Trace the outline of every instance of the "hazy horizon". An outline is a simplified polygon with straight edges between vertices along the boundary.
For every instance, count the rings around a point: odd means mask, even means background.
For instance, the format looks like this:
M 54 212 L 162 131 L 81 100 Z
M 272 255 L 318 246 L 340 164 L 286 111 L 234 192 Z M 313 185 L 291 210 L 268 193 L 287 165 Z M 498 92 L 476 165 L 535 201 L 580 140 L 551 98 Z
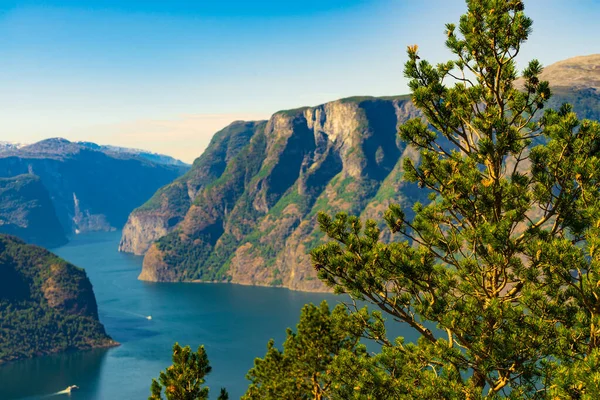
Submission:
M 202 153 L 214 133 L 234 120 L 265 119 L 278 110 L 316 105 L 354 95 L 378 96 L 408 93 L 402 72 L 406 45 L 419 44 L 421 56 L 434 62 L 446 60 L 449 56 L 443 45 L 445 22 L 456 22 L 465 9 L 463 0 L 428 0 L 417 3 L 388 0 L 370 0 L 292 1 L 284 3 L 264 0 L 248 3 L 236 0 L 218 4 L 180 1 L 165 3 L 153 1 L 99 1 L 49 0 L 5 2 L 0 9 L 0 47 L 5 57 L 0 66 L 0 140 L 29 143 L 51 137 L 137 148 L 170 155 L 189 163 Z M 595 20 L 600 13 L 600 5 L 597 1 L 531 0 L 526 2 L 526 12 L 534 21 L 533 34 L 522 50 L 521 61 L 537 58 L 545 65 L 576 56 L 600 53 L 600 29 Z

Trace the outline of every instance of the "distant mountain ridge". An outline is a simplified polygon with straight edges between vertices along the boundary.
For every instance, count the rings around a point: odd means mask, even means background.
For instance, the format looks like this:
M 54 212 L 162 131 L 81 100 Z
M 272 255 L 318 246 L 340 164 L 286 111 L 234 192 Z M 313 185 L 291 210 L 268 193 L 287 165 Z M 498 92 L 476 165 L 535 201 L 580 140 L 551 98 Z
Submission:
M 14 142 L 0 141 L 0 152 L 12 151 L 24 146 L 24 144 Z
M 80 145 L 95 149 L 109 153 L 119 154 L 134 155 L 161 164 L 179 166 L 188 168 L 191 165 L 167 155 L 155 153 L 140 149 L 130 148 L 108 145 L 100 145 L 90 142 L 76 142 Z
M 108 145 L 101 145 L 91 142 L 72 142 L 63 138 L 50 138 L 31 144 L 27 144 L 7 142 L 0 142 L 0 155 L 8 153 L 12 155 L 42 155 L 47 156 L 52 155 L 59 156 L 63 154 L 71 154 L 75 153 L 83 148 L 111 154 L 116 156 L 123 155 L 132 157 L 137 156 L 141 158 L 161 164 L 171 165 L 183 167 L 189 167 L 189 164 L 167 155 L 150 152 L 145 150 Z
M 545 68 L 540 77 L 541 80 L 548 80 L 552 87 L 566 87 L 576 89 L 595 89 L 600 91 L 600 54 L 592 54 L 592 55 L 573 57 L 553 64 Z
M 125 149 L 100 146 L 90 143 L 74 143 L 58 137 L 23 146 L 5 146 L 0 152 L 0 178 L 12 178 L 25 175 L 39 177 L 39 186 L 43 187 L 49 196 L 53 210 L 46 206 L 48 226 L 47 232 L 57 232 L 62 229 L 63 235 L 49 235 L 45 238 L 33 234 L 35 222 L 26 218 L 35 215 L 17 207 L 15 197 L 0 197 L 0 211 L 5 221 L 19 220 L 20 230 L 16 231 L 8 224 L 0 224 L 0 232 L 15 234 L 32 243 L 48 245 L 67 234 L 121 229 L 131 211 L 139 206 L 159 188 L 177 178 L 188 170 L 189 166 L 169 157 Z M 46 204 L 45 199 L 33 197 L 21 197 L 22 202 Z M 59 226 L 51 227 L 52 213 L 58 218 Z M 43 190 L 36 191 L 39 195 Z
M 585 118 L 595 120 L 600 120 L 600 54 L 593 54 L 591 55 L 575 57 L 560 61 L 544 68 L 544 70 L 540 75 L 540 79 L 549 81 L 553 96 L 549 101 L 547 107 L 555 109 L 559 108 L 562 103 L 567 102 L 573 105 L 580 118 Z M 522 85 L 522 80 L 517 80 L 516 85 L 518 87 Z
M 427 202 L 426 193 L 403 181 L 402 161 L 408 157 L 417 160 L 419 156 L 397 137 L 397 125 L 420 114 L 407 95 L 381 98 L 359 97 L 343 99 L 315 107 L 307 107 L 275 113 L 268 121 L 236 122 L 216 134 L 205 152 L 196 160 L 188 173 L 160 190 L 145 204 L 130 215 L 123 232 L 120 250 L 145 255 L 140 279 L 154 281 L 223 281 L 242 284 L 280 286 L 298 290 L 317 291 L 326 290 L 310 265 L 309 251 L 323 241 L 316 222 L 317 212 L 324 211 L 331 214 L 342 211 L 379 221 L 390 202 L 401 203 L 409 210 L 415 201 Z M 580 118 L 600 119 L 600 95 L 594 85 L 600 73 L 596 56 L 583 59 L 581 70 L 576 85 L 563 77 L 562 68 L 576 68 L 577 60 L 546 68 L 554 95 L 549 106 L 554 108 L 565 102 L 571 102 Z M 391 238 L 388 231 L 384 238 Z

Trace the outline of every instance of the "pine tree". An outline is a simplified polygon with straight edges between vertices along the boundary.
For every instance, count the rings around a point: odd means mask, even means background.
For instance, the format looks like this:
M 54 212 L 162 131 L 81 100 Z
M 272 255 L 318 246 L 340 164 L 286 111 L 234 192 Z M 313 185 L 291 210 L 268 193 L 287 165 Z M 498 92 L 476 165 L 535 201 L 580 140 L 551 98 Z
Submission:
M 400 207 L 392 204 L 384 217 L 395 238 L 391 243 L 381 243 L 377 224 L 341 213 L 334 217 L 319 215 L 320 228 L 334 241 L 313 250 L 312 257 L 320 278 L 337 291 L 371 303 L 381 310 L 364 319 L 365 310 L 355 310 L 365 332 L 383 345 L 381 353 L 373 357 L 339 357 L 336 362 L 340 371 L 346 368 L 352 378 L 338 385 L 339 398 L 451 398 L 572 396 L 593 398 L 598 389 L 600 330 L 600 124 L 590 121 L 579 121 L 569 105 L 540 114 L 552 94 L 548 82 L 538 79 L 543 67 L 534 59 L 522 72 L 520 88 L 516 88 L 516 59 L 531 30 L 532 22 L 525 14 L 522 0 L 467 0 L 467 10 L 458 25 L 446 24 L 446 44 L 455 59 L 435 66 L 419 58 L 417 45 L 409 47 L 405 75 L 409 78 L 413 101 L 425 118 L 411 120 L 399 128 L 401 138 L 420 151 L 419 163 L 404 162 L 404 178 L 430 191 L 430 204 L 416 204 L 410 221 Z M 388 340 L 383 322 L 384 316 L 404 324 L 421 336 L 416 344 Z M 592 377 L 577 371 L 591 371 Z
M 160 374 L 159 380 L 153 379 L 151 387 L 151 395 L 148 400 L 162 400 L 162 390 L 164 387 L 167 400 L 208 400 L 209 388 L 201 386 L 205 383 L 205 377 L 212 371 L 204 346 L 199 346 L 198 351 L 194 354 L 189 346 L 183 348 L 176 342 L 173 347 L 173 353 L 172 358 L 173 364 Z M 228 395 L 225 389 L 221 389 L 219 400 L 228 400 Z
M 219 396 L 217 400 L 229 400 L 229 396 L 227 390 L 225 388 L 221 388 Z
M 246 374 L 251 383 L 242 400 L 296 400 L 307 399 L 322 400 L 327 399 L 334 377 L 332 373 L 332 362 L 338 354 L 346 352 L 350 354 L 365 353 L 364 346 L 358 346 L 360 336 L 352 334 L 358 330 L 352 328 L 345 306 L 339 304 L 331 312 L 325 300 L 318 307 L 312 304 L 304 305 L 296 332 L 287 329 L 287 337 L 283 345 L 283 351 L 277 350 L 272 339 L 268 344 L 264 359 L 256 358 L 254 367 Z

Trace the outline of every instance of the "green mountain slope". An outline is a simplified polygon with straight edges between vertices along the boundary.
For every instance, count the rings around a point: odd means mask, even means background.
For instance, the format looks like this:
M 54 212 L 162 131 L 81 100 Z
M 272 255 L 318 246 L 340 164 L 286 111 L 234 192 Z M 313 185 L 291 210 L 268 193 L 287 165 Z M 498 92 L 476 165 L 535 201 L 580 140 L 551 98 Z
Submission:
M 106 333 L 98 318 L 97 306 L 92 287 L 84 271 L 68 263 L 40 247 L 29 245 L 12 236 L 0 235 L 0 363 L 15 360 L 75 349 L 85 349 L 99 347 L 108 347 L 117 345 Z
M 194 163 L 192 167 L 186 174 L 158 190 L 150 200 L 132 212 L 128 219 L 119 250 L 140 255 L 145 253 L 153 242 L 173 230 L 183 219 L 199 191 L 220 177 L 223 173 L 228 163 L 247 145 L 257 129 L 261 129 L 265 122 L 247 122 L 239 121 L 232 124 L 214 135 L 207 149 Z

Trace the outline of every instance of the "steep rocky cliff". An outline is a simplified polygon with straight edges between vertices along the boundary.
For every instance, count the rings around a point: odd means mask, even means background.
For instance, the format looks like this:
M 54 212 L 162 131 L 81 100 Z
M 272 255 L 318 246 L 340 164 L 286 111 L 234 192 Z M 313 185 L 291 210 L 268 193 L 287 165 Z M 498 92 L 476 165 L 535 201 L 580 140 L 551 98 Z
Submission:
M 350 213 L 379 217 L 391 200 L 413 202 L 424 196 L 410 185 L 400 183 L 402 158 L 415 155 L 397 140 L 396 127 L 400 123 L 419 114 L 406 96 L 391 98 L 349 98 L 316 107 L 278 112 L 267 123 L 256 123 L 246 145 L 230 158 L 222 171 L 197 192 L 179 223 L 168 229 L 172 231 L 154 243 L 146 254 L 140 279 L 164 281 L 185 280 L 228 281 L 235 283 L 280 286 L 301 290 L 325 290 L 310 266 L 308 251 L 322 239 L 316 227 L 316 216 L 319 211 L 335 212 L 344 210 Z M 133 226 L 141 214 L 139 210 L 132 214 L 129 225 Z M 215 149 L 210 147 L 188 174 L 192 174 L 200 160 Z M 123 243 L 133 236 L 126 230 Z M 156 218 L 156 212 L 145 218 Z
M 14 237 L 0 234 L 0 363 L 69 350 L 113 346 L 117 344 L 106 333 L 103 326 L 99 321 L 96 301 L 91 284 L 84 271 L 68 263 L 40 247 L 29 245 Z
M 88 143 L 75 143 L 62 139 L 49 139 L 30 145 L 4 149 L 0 154 L 0 177 L 12 177 L 23 174 L 34 174 L 38 176 L 50 195 L 56 216 L 67 234 L 91 231 L 120 229 L 125 223 L 130 212 L 143 203 L 160 187 L 172 181 L 187 171 L 188 167 L 184 165 L 165 164 L 148 160 L 145 156 L 133 152 L 117 151 Z
M 224 281 L 242 284 L 280 286 L 298 290 L 320 291 L 325 289 L 310 266 L 309 251 L 323 241 L 317 226 L 316 216 L 320 210 L 331 214 L 341 211 L 381 221 L 382 214 L 391 202 L 401 202 L 408 211 L 416 201 L 427 202 L 426 192 L 402 181 L 402 163 L 407 156 L 417 160 L 418 154 L 397 139 L 397 125 L 419 115 L 407 96 L 388 98 L 348 98 L 318 106 L 278 112 L 267 123 L 257 123 L 245 146 L 224 164 L 219 164 L 223 169 L 185 196 L 167 195 L 160 192 L 147 204 L 133 214 L 124 234 L 122 249 L 140 254 L 147 250 L 140 279 L 155 281 Z M 565 102 L 572 102 L 581 118 L 600 118 L 597 79 L 600 75 L 598 55 L 547 68 L 546 72 L 554 90 L 553 107 Z M 576 84 L 562 77 L 572 75 L 561 73 L 565 69 L 577 68 Z M 176 199 L 183 199 L 185 204 L 174 213 L 170 204 L 181 204 Z M 200 159 L 208 160 L 215 148 L 210 147 Z M 165 224 L 172 214 L 178 217 L 172 224 Z M 384 230 L 383 239 L 390 239 L 390 233 Z M 163 208 L 156 206 L 158 199 L 163 199 Z M 195 173 L 196 163 L 189 174 Z
M 0 233 L 18 236 L 29 243 L 47 247 L 59 246 L 67 242 L 65 233 L 56 215 L 53 204 L 47 191 L 38 176 L 26 174 L 10 178 L 0 178 Z

